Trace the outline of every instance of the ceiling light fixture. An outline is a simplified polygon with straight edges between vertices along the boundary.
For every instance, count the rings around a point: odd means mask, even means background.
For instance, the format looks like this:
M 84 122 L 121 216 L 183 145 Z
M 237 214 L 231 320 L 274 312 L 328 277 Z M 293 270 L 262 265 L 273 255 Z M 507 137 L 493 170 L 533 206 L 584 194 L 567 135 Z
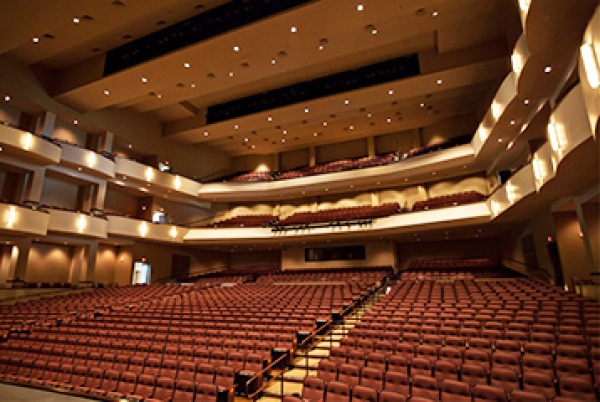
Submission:
M 78 24 L 80 23 L 80 18 L 76 17 L 73 18 L 73 23 Z
M 275 59 L 271 59 L 271 64 L 274 65 L 276 64 L 276 60 Z
M 190 63 L 186 62 L 183 63 L 184 68 L 189 68 L 191 67 Z
M 309 108 L 305 108 L 304 111 L 305 113 L 309 113 L 310 109 L 309 111 Z
M 437 81 L 437 85 L 441 85 L 443 82 L 443 80 L 442 79 L 438 79 Z
M 549 73 L 552 71 L 552 67 L 551 66 L 547 66 L 544 68 L 544 72 L 548 74 Z
M 107 96 L 110 95 L 110 91 L 106 89 L 103 91 L 103 94 Z
M 389 89 L 388 92 L 389 95 L 393 95 L 394 94 L 394 90 L 393 89 Z
M 439 14 L 437 10 L 432 12 L 432 17 L 434 17 L 434 18 L 438 16 Z
M 208 131 L 204 131 L 204 135 L 206 138 L 209 134 L 209 132 Z
M 530 102 L 529 99 L 526 99 L 522 102 L 526 105 L 529 105 Z
M 296 33 L 297 32 L 297 28 L 296 26 L 292 26 L 290 29 L 291 34 L 292 33 Z
M 35 43 L 39 43 L 40 42 L 40 38 L 38 37 L 33 37 L 32 41 Z
M 235 52 L 239 52 L 240 50 L 241 49 L 237 46 L 233 46 L 233 51 Z
M 141 81 L 144 83 L 147 83 L 148 81 L 149 80 L 145 77 L 141 77 Z
M 350 103 L 350 102 L 347 98 L 345 101 L 344 99 L 344 104 L 347 105 L 351 104 Z
M 78 120 L 74 119 L 76 120 L 73 120 L 73 124 L 76 125 L 78 125 Z
M 4 98 L 5 102 L 10 102 L 11 100 L 11 96 L 9 95 L 5 95 Z
M 360 5 L 357 5 L 356 10 L 358 11 L 362 11 L 364 10 L 364 6 L 362 4 L 358 4 Z

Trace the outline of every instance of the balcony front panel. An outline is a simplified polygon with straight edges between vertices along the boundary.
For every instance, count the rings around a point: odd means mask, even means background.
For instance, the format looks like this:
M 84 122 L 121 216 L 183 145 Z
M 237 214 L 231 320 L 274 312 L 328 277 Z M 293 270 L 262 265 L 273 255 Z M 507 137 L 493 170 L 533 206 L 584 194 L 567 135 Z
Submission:
M 43 211 L 30 209 L 16 205 L 4 203 L 0 203 L 0 231 L 8 233 L 14 233 L 34 235 L 46 235 L 50 217 L 49 213 Z
M 93 151 L 69 144 L 61 144 L 62 148 L 61 163 L 72 168 L 103 178 L 115 178 L 115 162 Z
M 119 216 L 108 216 L 108 234 L 112 236 L 119 236 L 143 240 L 171 243 L 181 243 L 188 230 L 187 228 L 173 225 L 152 223 L 147 221 Z
M 48 231 L 72 235 L 96 238 L 106 238 L 107 236 L 108 221 L 106 219 L 72 211 L 52 210 L 48 211 L 50 216 Z
M 53 143 L 31 133 L 18 129 L 0 124 L 0 146 L 2 146 L 2 154 L 14 156 L 21 160 L 27 161 L 32 163 L 44 165 L 51 165 L 59 163 L 61 156 L 62 148 Z

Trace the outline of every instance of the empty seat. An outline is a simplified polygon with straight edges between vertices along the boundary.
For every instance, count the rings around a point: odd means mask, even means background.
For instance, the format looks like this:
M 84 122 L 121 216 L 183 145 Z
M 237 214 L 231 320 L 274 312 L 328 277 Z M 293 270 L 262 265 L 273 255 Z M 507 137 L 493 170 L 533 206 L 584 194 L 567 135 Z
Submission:
M 317 376 L 322 379 L 326 381 L 337 380 L 337 366 L 334 362 L 327 360 L 321 360 L 318 365 L 318 369 Z
M 461 366 L 461 380 L 467 383 L 472 386 L 479 384 L 482 385 L 488 385 L 488 373 L 486 369 L 482 366 L 477 364 L 466 363 Z
M 146 400 L 150 398 L 154 394 L 155 384 L 155 377 L 151 375 L 142 374 L 138 378 L 137 384 L 134 391 L 130 397 L 131 399 L 140 400 Z
M 383 390 L 379 395 L 379 402 L 406 402 L 407 400 L 405 395 L 396 392 L 385 390 Z
M 183 380 L 195 381 L 196 373 L 196 364 L 191 361 L 180 361 L 178 367 L 178 379 Z
M 523 390 L 528 391 L 533 393 L 542 394 L 546 399 L 551 400 L 556 396 L 555 388 L 555 384 L 551 375 L 545 372 L 539 371 L 524 371 L 522 382 L 523 382 Z
M 481 384 L 478 384 L 472 388 L 473 398 L 473 402 L 508 402 L 508 397 L 505 390 L 502 388 Z
M 107 396 L 113 398 L 119 398 L 123 399 L 133 395 L 136 386 L 137 380 L 137 375 L 132 372 L 126 372 L 122 374 L 116 389 L 107 393 Z
M 327 384 L 326 399 L 327 402 L 350 402 L 350 388 L 348 384 L 338 381 L 331 381 Z
M 441 402 L 471 402 L 472 399 L 470 386 L 466 383 L 454 380 L 450 380 L 446 379 L 441 384 Z
M 491 369 L 490 378 L 490 384 L 493 386 L 504 389 L 508 395 L 512 391 L 520 388 L 519 376 L 517 372 L 511 368 L 499 367 L 495 367 Z
M 338 365 L 345 363 L 347 363 L 347 358 L 348 350 L 344 348 L 339 347 L 335 347 L 330 350 L 329 360 L 337 364 Z
M 409 378 L 407 374 L 398 372 L 389 371 L 384 374 L 385 381 L 384 382 L 384 390 L 391 391 L 404 395 L 408 396 L 410 393 L 410 382 Z
M 435 362 L 434 369 L 434 374 L 435 378 L 441 381 L 444 380 L 458 380 L 459 366 L 452 361 L 439 360 Z
M 214 382 L 218 387 L 220 391 L 226 391 L 228 392 L 234 389 L 235 385 L 235 370 L 231 367 L 221 366 L 216 369 Z M 198 373 L 197 375 L 197 381 L 198 379 Z
M 360 367 L 350 364 L 341 364 L 338 368 L 338 381 L 345 383 L 352 387 L 360 383 Z
M 439 387 L 438 381 L 434 378 L 420 375 L 415 375 L 417 376 L 413 376 L 412 389 L 412 395 L 415 397 L 421 397 L 428 398 L 435 401 L 439 400 L 440 396 Z
M 360 385 L 366 386 L 374 389 L 379 393 L 383 388 L 383 380 L 384 376 L 381 370 L 369 367 L 367 367 L 362 370 L 360 380 Z
M 314 402 L 318 402 L 323 400 L 325 396 L 325 381 L 321 378 L 310 376 L 306 376 L 303 382 L 302 395 L 303 400 Z
M 215 384 L 199 383 L 196 387 L 196 391 L 195 402 L 217 402 L 218 396 L 218 389 Z
M 156 380 L 155 390 L 151 400 L 154 401 L 169 401 L 173 400 L 173 397 L 175 386 L 173 379 L 168 378 L 164 377 L 158 377 Z
M 516 390 L 511 393 L 510 398 L 511 402 L 547 402 L 551 399 L 548 399 L 541 394 L 533 392 L 522 390 Z
M 372 368 L 373 368 L 384 371 L 386 370 L 386 358 L 384 354 L 379 352 L 370 352 L 366 357 L 366 366 Z
M 195 381 L 202 383 L 213 383 L 215 378 L 215 369 L 211 364 L 207 363 L 199 363 L 196 367 L 196 376 Z
M 352 388 L 352 402 L 377 402 L 378 398 L 378 394 L 376 390 L 368 386 L 358 385 Z
M 568 397 L 576 400 L 587 401 L 595 401 L 596 395 L 589 376 L 565 375 L 559 379 L 559 392 L 561 397 Z
M 176 382 L 175 390 L 173 396 L 173 401 L 189 402 L 193 402 L 195 399 L 196 389 L 196 385 L 193 381 L 181 380 Z

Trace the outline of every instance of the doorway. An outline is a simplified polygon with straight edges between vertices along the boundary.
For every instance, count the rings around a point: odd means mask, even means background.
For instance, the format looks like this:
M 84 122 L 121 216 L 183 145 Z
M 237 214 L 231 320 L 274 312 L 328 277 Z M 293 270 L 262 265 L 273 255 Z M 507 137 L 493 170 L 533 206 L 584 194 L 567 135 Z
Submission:
M 139 261 L 135 261 L 134 264 L 132 283 L 134 285 L 142 285 L 146 284 L 146 285 L 150 284 L 151 272 L 151 266 L 146 262 Z

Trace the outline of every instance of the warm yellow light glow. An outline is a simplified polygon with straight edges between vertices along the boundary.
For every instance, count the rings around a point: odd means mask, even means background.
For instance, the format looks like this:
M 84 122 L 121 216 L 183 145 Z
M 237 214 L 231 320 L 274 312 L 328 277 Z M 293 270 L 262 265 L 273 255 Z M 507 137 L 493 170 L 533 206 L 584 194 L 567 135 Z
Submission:
M 507 198 L 511 205 L 515 203 L 517 201 L 518 195 L 518 187 L 513 184 L 509 181 L 506 186 L 506 192 Z
M 492 200 L 491 203 L 491 207 L 493 215 L 496 216 L 501 212 L 501 206 L 499 202 L 495 200 Z
M 11 206 L 6 212 L 5 216 L 6 222 L 6 227 L 11 228 L 14 224 L 16 220 L 17 214 L 16 208 L 15 206 Z
M 90 168 L 96 166 L 97 161 L 97 157 L 95 153 L 93 152 L 89 152 L 87 155 L 86 159 L 87 161 L 87 166 Z
M 179 176 L 175 176 L 174 181 L 174 187 L 177 191 L 178 190 L 180 189 L 182 184 L 181 182 L 181 178 Z
M 26 133 L 22 135 L 21 140 L 21 144 L 23 149 L 27 151 L 28 150 L 31 148 L 33 140 L 33 135 L 30 133 Z
M 483 126 L 480 126 L 477 131 L 479 138 L 482 143 L 484 143 L 487 139 L 489 137 L 490 131 L 489 129 Z
M 140 236 L 144 237 L 147 235 L 148 231 L 148 225 L 146 222 L 142 222 L 139 227 L 139 230 Z
M 531 0 L 519 0 L 519 4 L 520 8 L 523 12 L 528 12 L 529 8 L 530 8 Z
M 80 215 L 77 220 L 77 222 L 76 224 L 78 232 L 81 233 L 86 229 L 87 225 L 87 217 L 84 215 Z
M 148 167 L 149 168 L 146 168 L 144 175 L 147 181 L 152 181 L 154 177 L 154 171 L 152 168 Z
M 174 225 L 172 228 L 171 226 L 170 233 L 169 231 L 171 238 L 175 239 L 177 236 L 177 229 Z
M 511 58 L 511 62 L 513 70 L 517 75 L 520 75 L 524 65 L 524 61 L 522 55 L 516 52 L 512 54 Z
M 500 117 L 501 116 L 504 109 L 504 106 L 495 100 L 492 102 L 491 109 L 492 115 L 495 120 L 497 121 Z
M 593 51 L 592 46 L 588 42 L 580 47 L 584 68 L 588 82 L 591 88 L 596 89 L 600 86 L 600 82 L 599 73 L 600 63 Z
M 535 154 L 533 159 L 532 164 L 537 186 L 540 187 L 545 181 L 548 175 L 548 171 L 546 162 Z
M 563 125 L 558 123 L 552 120 L 547 127 L 548 138 L 551 146 L 554 152 L 561 154 L 567 145 L 566 133 Z

